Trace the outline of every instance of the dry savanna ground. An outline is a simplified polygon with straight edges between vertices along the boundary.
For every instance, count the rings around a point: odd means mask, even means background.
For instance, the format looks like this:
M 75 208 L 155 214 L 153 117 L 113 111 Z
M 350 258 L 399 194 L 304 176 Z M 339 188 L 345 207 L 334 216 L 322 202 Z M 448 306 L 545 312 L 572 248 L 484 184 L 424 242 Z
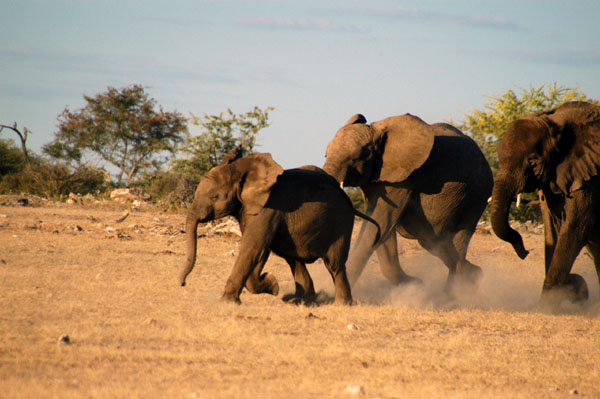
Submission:
M 123 209 L 46 204 L 40 207 L 0 206 L 0 397 L 5 398 L 341 398 L 349 397 L 380 398 L 600 398 L 600 314 L 598 283 L 591 259 L 582 252 L 573 269 L 585 277 L 591 292 L 591 302 L 580 308 L 565 306 L 561 314 L 546 314 L 535 308 L 543 280 L 542 236 L 538 233 L 523 234 L 531 256 L 521 262 L 509 246 L 491 235 L 478 234 L 473 237 L 469 258 L 485 270 L 478 292 L 461 295 L 451 300 L 440 294 L 448 271 L 444 266 L 413 243 L 399 239 L 400 259 L 406 270 L 424 280 L 423 286 L 391 287 L 381 276 L 374 256 L 353 292 L 357 305 L 350 307 L 331 305 L 308 307 L 282 303 L 281 296 L 294 288 L 291 273 L 282 259 L 272 256 L 265 269 L 276 274 L 282 288 L 279 297 L 242 293 L 242 305 L 225 304 L 218 301 L 237 252 L 238 239 L 235 235 L 207 234 L 199 239 L 199 260 L 184 289 L 175 283 L 185 256 L 184 215 L 159 213 L 150 209 L 133 212 L 118 224 Z M 331 293 L 334 288 L 321 262 L 309 267 L 318 289 Z

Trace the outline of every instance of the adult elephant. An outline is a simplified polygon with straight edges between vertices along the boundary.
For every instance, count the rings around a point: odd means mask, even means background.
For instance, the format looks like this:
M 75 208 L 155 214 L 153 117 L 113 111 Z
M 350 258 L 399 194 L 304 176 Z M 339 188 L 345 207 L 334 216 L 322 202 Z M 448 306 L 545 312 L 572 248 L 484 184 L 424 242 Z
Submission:
M 377 221 L 381 229 L 381 239 L 374 243 L 376 230 L 364 222 L 347 264 L 347 272 L 351 285 L 357 281 L 371 254 L 377 251 L 381 271 L 386 278 L 396 284 L 416 280 L 403 271 L 398 261 L 396 231 L 403 237 L 418 240 L 421 246 L 442 260 L 449 270 L 446 289 L 450 289 L 455 277 L 461 277 L 468 282 L 476 282 L 482 270 L 466 260 L 467 247 L 492 190 L 493 178 L 489 165 L 474 141 L 452 126 L 444 123 L 429 125 L 417 117 L 409 114 L 391 117 L 368 125 L 364 115 L 356 114 L 337 133 L 327 148 L 324 170 L 346 186 L 360 186 L 367 204 L 367 214 Z
M 528 116 L 512 122 L 498 146 L 499 168 L 495 181 L 491 211 L 492 228 L 498 237 L 511 243 L 518 256 L 523 259 L 527 256 L 520 234 L 511 228 L 508 221 L 508 213 L 513 199 L 518 193 L 540 191 L 541 206 L 545 231 L 545 267 L 546 271 L 541 300 L 555 306 L 566 292 L 572 301 L 583 301 L 589 297 L 587 285 L 581 276 L 569 273 L 580 250 L 586 245 L 593 257 L 597 273 L 600 278 L 600 226 L 598 222 L 600 207 L 600 107 L 586 102 L 570 102 L 553 109 Z

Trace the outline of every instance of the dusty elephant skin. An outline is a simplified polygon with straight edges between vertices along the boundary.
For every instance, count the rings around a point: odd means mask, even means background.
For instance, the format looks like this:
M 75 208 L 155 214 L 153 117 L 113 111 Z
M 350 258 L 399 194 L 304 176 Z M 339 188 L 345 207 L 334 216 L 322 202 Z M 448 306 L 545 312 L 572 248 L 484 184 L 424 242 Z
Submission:
M 466 260 L 467 247 L 492 190 L 493 178 L 489 165 L 475 142 L 447 123 L 430 125 L 410 114 L 392 117 L 368 125 L 365 117 L 357 113 L 342 127 L 328 145 L 324 170 L 346 186 L 360 186 L 367 202 L 367 214 L 377 221 L 381 229 L 381 241 L 372 245 L 375 229 L 363 222 L 358 240 L 351 253 L 347 268 L 351 285 L 357 281 L 372 253 L 376 250 L 383 275 L 393 283 L 398 284 L 416 280 L 404 272 L 399 264 L 395 231 L 405 238 L 418 240 L 421 246 L 442 260 L 449 270 L 446 288 L 450 292 L 456 277 L 469 283 L 476 283 L 482 270 Z
M 199 184 L 186 220 L 187 250 L 187 261 L 179 277 L 182 286 L 195 263 L 197 239 L 196 234 L 198 223 L 205 222 L 229 215 L 234 216 L 239 222 L 242 233 L 238 257 L 226 284 L 222 299 L 238 302 L 244 285 L 251 293 L 266 293 L 278 295 L 279 287 L 276 278 L 269 273 L 260 274 L 271 251 L 284 258 L 289 265 L 295 280 L 296 291 L 292 298 L 296 301 L 311 302 L 315 297 L 313 282 L 305 265 L 322 258 L 335 283 L 335 303 L 351 304 L 352 298 L 345 267 L 349 249 L 355 213 L 350 200 L 334 179 L 318 168 L 310 166 L 296 169 L 284 170 L 267 154 L 258 154 L 239 159 L 225 165 L 218 166 L 209 171 Z
M 545 231 L 545 263 L 546 275 L 542 292 L 542 303 L 555 308 L 564 297 L 574 302 L 588 300 L 588 288 L 582 277 L 570 272 L 575 259 L 583 247 L 587 246 L 594 260 L 597 273 L 600 279 L 600 226 L 598 222 L 600 199 L 600 178 L 598 174 L 600 167 L 600 107 L 586 102 L 571 102 L 550 110 L 519 119 L 511 123 L 497 148 L 499 159 L 499 169 L 494 186 L 492 206 L 492 227 L 498 237 L 511 243 L 518 256 L 523 259 L 527 254 L 520 234 L 511 228 L 508 221 L 508 213 L 514 196 L 522 192 L 539 192 Z

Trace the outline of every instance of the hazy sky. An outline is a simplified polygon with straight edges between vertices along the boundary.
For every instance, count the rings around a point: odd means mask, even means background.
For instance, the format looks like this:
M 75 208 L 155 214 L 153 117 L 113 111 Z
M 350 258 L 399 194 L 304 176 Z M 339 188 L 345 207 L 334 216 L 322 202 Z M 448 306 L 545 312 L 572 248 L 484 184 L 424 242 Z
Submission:
M 569 87 L 578 86 L 590 97 L 600 98 L 600 2 L 595 0 L 545 1 L 516 0 L 332 1 L 305 1 L 92 0 L 0 0 L 0 123 L 27 126 L 33 133 L 28 142 L 34 151 L 53 139 L 58 115 L 67 106 L 73 110 L 84 106 L 83 94 L 94 95 L 112 87 L 140 84 L 167 111 L 177 110 L 185 115 L 217 114 L 230 108 L 238 114 L 257 107 L 274 106 L 270 127 L 259 133 L 260 152 L 270 152 L 284 168 L 310 164 L 323 165 L 326 145 L 341 125 L 354 113 L 363 113 L 370 122 L 409 111 L 430 123 L 461 119 L 464 113 L 483 106 L 487 95 L 503 93 L 507 90 L 555 82 Z M 1 138 L 17 138 L 11 131 L 3 131 Z

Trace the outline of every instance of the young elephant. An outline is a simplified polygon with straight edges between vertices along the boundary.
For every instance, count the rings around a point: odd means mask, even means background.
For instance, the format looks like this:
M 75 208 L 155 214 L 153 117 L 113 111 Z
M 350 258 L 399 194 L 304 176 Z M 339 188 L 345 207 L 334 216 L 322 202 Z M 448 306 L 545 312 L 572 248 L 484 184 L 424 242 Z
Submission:
M 305 265 L 322 258 L 335 283 L 335 303 L 351 304 L 352 298 L 345 268 L 354 220 L 355 211 L 349 199 L 334 179 L 315 166 L 284 170 L 267 154 L 258 154 L 245 157 L 211 169 L 198 185 L 186 222 L 187 248 L 186 264 L 180 275 L 180 283 L 184 287 L 186 278 L 194 266 L 196 255 L 196 233 L 198 223 L 205 222 L 230 215 L 238 220 L 242 234 L 238 257 L 226 284 L 222 299 L 240 303 L 239 297 L 244 286 L 252 293 L 263 293 L 278 294 L 279 288 L 276 278 L 268 273 L 261 273 L 271 251 L 285 259 L 289 265 L 295 280 L 297 300 L 311 301 L 315 296 L 313 283 Z

